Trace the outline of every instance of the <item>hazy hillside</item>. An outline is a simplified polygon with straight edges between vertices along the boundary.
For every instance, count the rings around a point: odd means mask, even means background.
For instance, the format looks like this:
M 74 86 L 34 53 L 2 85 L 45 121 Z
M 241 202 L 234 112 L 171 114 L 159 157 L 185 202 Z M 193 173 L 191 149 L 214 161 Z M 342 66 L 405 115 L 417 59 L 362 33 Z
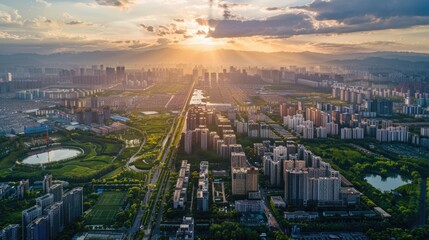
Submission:
M 309 52 L 294 53 L 286 52 L 277 52 L 269 53 L 253 51 L 219 50 L 205 51 L 201 51 L 185 49 L 159 48 L 160 49 L 140 50 L 104 51 L 69 53 L 61 53 L 48 55 L 28 54 L 0 55 L 0 66 L 25 66 L 34 65 L 53 66 L 76 65 L 104 64 L 107 65 L 125 65 L 129 67 L 138 67 L 149 64 L 173 64 L 182 63 L 212 65 L 269 66 L 307 65 L 318 64 L 352 64 L 348 61 L 344 62 L 341 60 L 351 60 L 369 58 L 376 58 L 379 62 L 382 59 L 394 59 L 408 61 L 413 61 L 429 62 L 429 54 L 390 52 L 362 53 L 348 54 L 337 54 L 333 55 Z M 386 61 L 385 64 L 399 64 L 396 62 Z M 362 61 L 357 61 L 356 64 L 362 64 Z

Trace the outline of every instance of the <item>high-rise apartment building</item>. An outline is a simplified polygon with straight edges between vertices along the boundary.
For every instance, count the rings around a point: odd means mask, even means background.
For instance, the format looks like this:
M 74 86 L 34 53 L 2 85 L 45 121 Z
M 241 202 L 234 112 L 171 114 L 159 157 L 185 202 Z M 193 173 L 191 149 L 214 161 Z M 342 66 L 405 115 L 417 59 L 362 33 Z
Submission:
M 64 220 L 64 224 L 67 225 L 71 224 L 73 222 L 80 217 L 83 213 L 83 189 L 82 187 L 78 187 L 71 190 L 67 192 L 63 195 Z

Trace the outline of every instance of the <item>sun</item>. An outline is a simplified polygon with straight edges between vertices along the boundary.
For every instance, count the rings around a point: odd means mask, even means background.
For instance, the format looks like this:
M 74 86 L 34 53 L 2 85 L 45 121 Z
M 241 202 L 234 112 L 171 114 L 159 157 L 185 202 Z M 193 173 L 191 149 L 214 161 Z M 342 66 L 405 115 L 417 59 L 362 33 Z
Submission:
M 221 48 L 225 46 L 228 43 L 224 40 L 220 39 L 215 39 L 208 37 L 204 36 L 196 35 L 184 41 L 184 45 L 188 46 L 189 47 L 198 47 L 206 49 L 208 48 L 211 49 Z

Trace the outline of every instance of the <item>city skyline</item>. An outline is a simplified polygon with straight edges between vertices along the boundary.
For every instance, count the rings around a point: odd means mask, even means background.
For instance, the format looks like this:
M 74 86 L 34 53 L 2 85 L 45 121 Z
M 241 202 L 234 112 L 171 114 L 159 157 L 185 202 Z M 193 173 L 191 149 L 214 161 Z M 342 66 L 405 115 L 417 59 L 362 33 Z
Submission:
M 285 51 L 290 52 L 309 52 L 332 53 L 393 51 L 399 51 L 429 53 L 427 46 L 429 42 L 429 3 L 423 0 L 382 2 L 364 1 L 345 1 L 341 0 L 323 1 L 296 0 L 290 1 L 262 1 L 258 0 L 220 1 L 167 0 L 154 2 L 135 0 L 84 0 L 80 1 L 20 0 L 12 1 L 8 0 L 0 4 L 0 38 L 1 54 L 28 53 L 37 53 L 46 54 L 62 52 L 151 49 L 168 47 L 207 50 L 219 49 L 252 50 L 267 52 Z

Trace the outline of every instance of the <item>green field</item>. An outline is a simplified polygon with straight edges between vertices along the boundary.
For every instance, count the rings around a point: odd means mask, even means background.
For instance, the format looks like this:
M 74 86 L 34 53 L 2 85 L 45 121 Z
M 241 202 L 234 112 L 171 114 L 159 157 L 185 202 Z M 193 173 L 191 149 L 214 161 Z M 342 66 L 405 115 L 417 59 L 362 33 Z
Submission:
M 14 162 L 21 159 L 32 153 L 24 146 L 17 147 L 22 141 L 29 141 L 32 139 L 26 136 L 13 140 L 9 140 L 1 145 L 0 152 L 4 152 L 7 150 L 11 150 L 8 154 L 2 157 L 0 154 L 0 179 L 3 181 L 14 181 L 23 178 L 28 178 L 33 180 L 40 179 L 44 174 L 51 173 L 56 178 L 60 178 L 68 181 L 77 182 L 89 181 L 94 178 L 97 178 L 115 169 L 120 163 L 112 159 L 120 152 L 123 145 L 121 141 L 100 136 L 89 133 L 79 132 L 67 132 L 64 131 L 53 134 L 60 140 L 61 146 L 78 148 L 83 150 L 84 154 L 75 158 L 66 161 L 56 162 L 45 165 L 43 169 L 35 165 L 31 166 L 18 164 Z
M 95 206 L 94 206 L 86 220 L 86 224 L 91 225 L 110 225 L 114 224 L 115 220 L 115 216 L 118 211 L 122 208 L 126 200 L 126 192 L 104 192 L 100 197 Z

